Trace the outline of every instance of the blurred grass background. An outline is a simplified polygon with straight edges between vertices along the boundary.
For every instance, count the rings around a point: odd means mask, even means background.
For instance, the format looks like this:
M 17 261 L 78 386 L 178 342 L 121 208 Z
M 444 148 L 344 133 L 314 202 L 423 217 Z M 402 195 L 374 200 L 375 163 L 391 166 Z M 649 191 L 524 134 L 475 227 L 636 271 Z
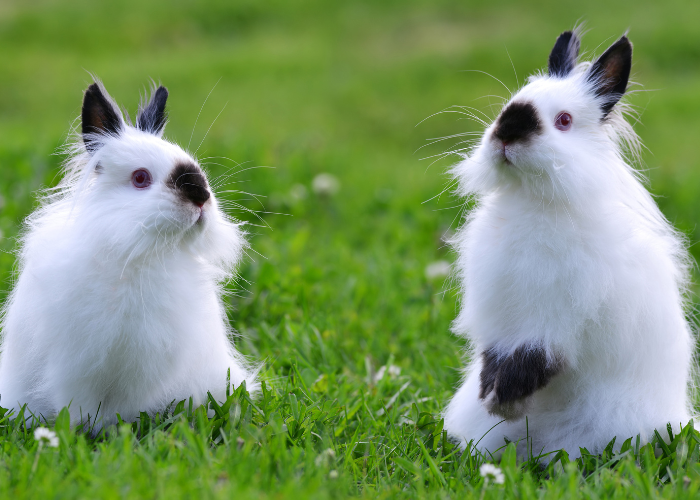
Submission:
M 700 130 L 700 3 L 677 0 L 605 2 L 472 0 L 401 0 L 340 2 L 313 0 L 112 1 L 2 0 L 0 16 L 0 299 L 11 286 L 15 241 L 21 222 L 35 204 L 35 191 L 58 183 L 62 155 L 57 153 L 80 112 L 82 93 L 94 74 L 100 77 L 113 97 L 133 115 L 140 95 L 152 79 L 170 88 L 168 138 L 207 158 L 211 178 L 235 172 L 220 189 L 260 194 L 264 207 L 241 192 L 220 195 L 260 211 L 268 227 L 249 226 L 252 251 L 240 269 L 245 285 L 231 296 L 231 320 L 242 336 L 238 344 L 243 353 L 266 361 L 265 378 L 291 402 L 287 386 L 303 386 L 306 403 L 338 400 L 345 408 L 336 451 L 344 455 L 343 492 L 381 490 L 388 425 L 402 433 L 413 404 L 437 416 L 459 379 L 461 341 L 448 332 L 458 301 L 451 284 L 424 275 L 428 263 L 454 258 L 441 239 L 459 223 L 460 201 L 448 193 L 436 197 L 445 187 L 450 159 L 434 162 L 431 157 L 455 146 L 457 139 L 422 148 L 433 138 L 481 129 L 458 114 L 435 114 L 454 105 L 474 106 L 493 117 L 501 98 L 517 88 L 527 75 L 544 68 L 556 35 L 582 21 L 587 25 L 582 47 L 589 56 L 600 52 L 627 30 L 635 46 L 633 79 L 641 84 L 630 98 L 642 115 L 635 127 L 647 147 L 642 158 L 663 211 L 688 236 L 694 257 L 700 256 L 699 163 L 696 152 Z M 258 470 L 274 471 L 280 493 L 323 492 L 334 497 L 341 491 L 309 472 L 298 482 L 300 454 L 315 457 L 311 447 L 229 450 L 228 446 L 213 453 L 189 479 L 182 474 L 177 442 L 164 455 L 135 447 L 141 461 L 130 470 L 118 439 L 99 446 L 100 454 L 44 464 L 44 491 L 74 494 L 124 492 L 124 484 L 133 485 L 133 495 L 149 495 L 169 484 L 173 494 L 187 481 L 196 490 L 209 481 L 213 492 L 221 482 L 221 466 L 255 498 L 276 487 L 244 479 Z M 33 451 L 19 437 L 7 460 L 6 488 L 32 497 Z M 318 173 L 330 173 L 339 179 L 340 190 L 332 196 L 318 196 L 310 186 Z M 372 381 L 379 366 L 398 365 L 402 375 L 376 384 Z M 232 214 L 255 225 L 260 222 L 248 212 Z M 396 483 L 392 492 L 405 491 L 406 484 Z
M 251 208 L 285 215 L 263 214 L 268 227 L 251 227 L 252 256 L 242 266 L 242 276 L 251 283 L 232 298 L 232 320 L 243 335 L 242 350 L 268 361 L 274 373 L 314 346 L 296 345 L 288 324 L 316 332 L 331 344 L 341 364 L 332 370 L 363 371 L 368 357 L 380 365 L 392 354 L 400 364 L 415 371 L 421 382 L 446 397 L 456 381 L 460 343 L 447 332 L 457 304 L 450 285 L 424 278 L 427 263 L 452 257 L 440 238 L 459 221 L 459 201 L 448 194 L 432 200 L 445 186 L 447 161 L 424 159 L 455 145 L 448 142 L 418 150 L 428 139 L 480 129 L 478 125 L 450 113 L 430 116 L 453 105 L 476 106 L 491 116 L 498 111 L 498 97 L 509 94 L 496 78 L 512 90 L 530 73 L 542 68 L 557 34 L 583 20 L 589 30 L 582 43 L 587 55 L 599 53 L 627 29 L 635 47 L 633 76 L 644 91 L 630 97 L 642 114 L 636 128 L 647 147 L 643 159 L 659 202 L 670 220 L 688 234 L 697 257 L 700 179 L 696 149 L 700 130 L 700 32 L 697 28 L 700 4 L 673 0 L 662 2 L 448 1 L 257 1 L 160 2 L 128 0 L 113 2 L 39 0 L 31 2 L 5 0 L 0 7 L 0 44 L 3 53 L 0 83 L 1 244 L 0 269 L 4 294 L 10 285 L 14 242 L 22 218 L 33 208 L 35 190 L 55 184 L 62 156 L 56 153 L 79 114 L 82 94 L 94 74 L 99 76 L 117 101 L 133 114 L 139 97 L 152 78 L 170 88 L 168 138 L 197 151 L 198 157 L 226 157 L 234 161 L 210 159 L 211 176 L 249 167 L 270 166 L 236 173 L 226 187 L 263 195 L 264 209 L 244 195 L 225 194 Z M 332 197 L 317 197 L 310 188 L 313 177 L 325 171 L 340 179 L 341 190 Z M 257 222 L 250 214 L 236 213 L 242 219 Z
M 0 45 L 3 53 L 0 85 L 1 243 L 0 270 L 4 294 L 9 286 L 15 236 L 23 217 L 33 208 L 35 190 L 57 183 L 61 157 L 57 152 L 80 111 L 82 93 L 95 73 L 117 101 L 132 113 L 150 78 L 170 88 L 168 138 L 197 151 L 199 157 L 228 157 L 242 166 L 222 159 L 209 159 L 211 176 L 262 165 L 274 168 L 240 171 L 225 188 L 261 194 L 265 209 L 244 195 L 225 194 L 251 208 L 285 215 L 262 215 L 269 227 L 251 227 L 253 252 L 241 269 L 249 284 L 233 298 L 233 321 L 244 336 L 244 352 L 283 365 L 298 357 L 283 334 L 286 320 L 319 330 L 342 356 L 345 369 L 363 370 L 367 355 L 382 364 L 389 355 L 427 377 L 437 379 L 432 388 L 446 394 L 457 379 L 460 343 L 447 332 L 457 304 L 448 284 L 425 280 L 424 269 L 429 262 L 452 257 L 440 238 L 459 221 L 459 201 L 448 194 L 432 200 L 446 185 L 445 171 L 451 160 L 434 163 L 429 157 L 455 145 L 449 141 L 419 150 L 429 139 L 479 129 L 478 125 L 451 113 L 430 116 L 453 105 L 476 106 L 490 116 L 498 111 L 498 97 L 509 94 L 496 78 L 512 90 L 530 73 L 543 68 L 557 34 L 583 20 L 589 30 L 582 43 L 587 55 L 599 53 L 627 29 L 635 47 L 633 77 L 644 91 L 630 97 L 642 114 L 636 128 L 648 148 L 643 159 L 664 213 L 696 243 L 698 234 L 700 178 L 697 157 L 700 116 L 700 4 L 673 0 L 662 2 L 537 2 L 416 0 L 334 2 L 315 0 L 259 2 L 255 1 L 161 2 L 126 0 L 111 2 L 38 0 L 31 3 L 5 0 L 0 7 Z M 310 188 L 314 175 L 329 171 L 340 180 L 341 190 L 333 197 L 317 197 Z M 236 213 L 239 218 L 258 223 L 250 214 Z
M 391 362 L 412 378 L 412 397 L 429 394 L 429 410 L 438 412 L 458 380 L 461 343 L 448 332 L 458 302 L 451 284 L 425 278 L 428 263 L 453 259 L 441 238 L 459 223 L 460 201 L 448 193 L 435 199 L 447 184 L 446 169 L 452 160 L 424 159 L 456 145 L 454 140 L 419 149 L 433 138 L 481 129 L 451 113 L 433 115 L 454 105 L 476 106 L 492 117 L 498 110 L 499 97 L 510 94 L 496 79 L 513 91 L 530 73 L 544 68 L 557 34 L 583 20 L 589 30 L 582 41 L 586 55 L 598 54 L 628 29 L 635 47 L 633 77 L 641 91 L 629 97 L 642 115 L 635 127 L 647 147 L 643 156 L 652 189 L 667 217 L 688 235 L 694 256 L 699 257 L 700 173 L 697 149 L 700 126 L 700 3 L 676 0 L 606 2 L 470 0 L 400 0 L 339 2 L 314 0 L 112 1 L 3 0 L 0 4 L 0 232 L 0 297 L 10 288 L 16 236 L 22 220 L 35 204 L 35 190 L 56 184 L 62 155 L 56 153 L 79 116 L 82 93 L 95 73 L 115 99 L 132 113 L 150 78 L 169 87 L 167 138 L 193 150 L 207 160 L 211 178 L 239 170 L 223 189 L 248 191 L 262 196 L 264 208 L 244 194 L 227 193 L 222 196 L 263 212 L 268 227 L 250 226 L 252 251 L 240 270 L 248 284 L 231 298 L 233 323 L 243 336 L 238 345 L 244 353 L 267 361 L 266 378 L 284 378 L 297 362 L 309 384 L 327 377 L 318 390 L 342 401 L 362 389 L 367 372 Z M 311 188 L 312 179 L 323 171 L 339 178 L 340 190 L 334 196 L 317 196 Z M 243 211 L 234 215 L 255 224 L 260 221 Z

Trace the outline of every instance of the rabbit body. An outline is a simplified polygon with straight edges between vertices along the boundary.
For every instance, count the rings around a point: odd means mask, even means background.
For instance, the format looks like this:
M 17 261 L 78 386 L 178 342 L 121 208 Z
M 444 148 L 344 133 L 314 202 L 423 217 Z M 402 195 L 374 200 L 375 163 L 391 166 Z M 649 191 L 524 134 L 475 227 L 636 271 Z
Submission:
M 0 361 L 0 406 L 17 409 L 24 404 L 35 415 L 49 418 L 68 405 L 73 423 L 92 418 L 98 428 L 115 421 L 117 412 L 126 420 L 132 420 L 142 412 L 163 411 L 171 402 L 193 397 L 196 405 L 205 402 L 209 390 L 218 400 L 224 399 L 229 369 L 231 384 L 238 385 L 245 380 L 250 391 L 256 388 L 255 374 L 230 344 L 231 331 L 222 301 L 222 281 L 229 277 L 246 244 L 242 230 L 221 212 L 200 167 L 183 149 L 161 138 L 165 100 L 160 90 L 140 113 L 137 127 L 128 126 L 100 84 L 89 87 L 83 109 L 83 144 L 78 144 L 57 192 L 47 194 L 40 208 L 27 218 L 19 256 L 19 276 L 4 308 L 2 354 Z M 151 184 L 137 189 L 131 179 L 135 169 L 147 170 Z M 103 97 L 97 122 L 90 122 L 88 97 Z M 197 192 L 183 192 L 182 178 L 197 179 L 196 186 L 184 186 Z M 161 124 L 149 122 L 147 112 L 160 113 Z M 100 128 L 110 117 L 117 125 Z
M 625 90 L 628 74 L 614 74 L 631 56 L 631 45 L 624 36 L 593 64 L 575 64 L 579 45 L 575 33 L 564 32 L 550 58 L 549 75 L 536 76 L 512 98 L 469 156 L 453 169 L 463 195 L 474 197 L 477 203 L 454 238 L 463 301 L 453 331 L 469 338 L 474 361 L 465 369 L 465 379 L 445 410 L 445 428 L 465 445 L 470 440 L 483 452 L 495 453 L 508 441 L 517 441 L 520 457 L 563 449 L 577 457 L 581 446 L 598 453 L 615 437 L 618 449 L 625 439 L 638 435 L 649 441 L 655 428 L 664 431 L 669 421 L 676 431 L 691 418 L 688 396 L 694 342 L 684 312 L 684 296 L 688 281 L 688 258 L 683 238 L 671 227 L 620 151 L 621 141 L 636 144 L 636 137 L 615 104 Z M 562 60 L 569 65 L 562 75 Z M 595 74 L 602 65 L 604 76 Z

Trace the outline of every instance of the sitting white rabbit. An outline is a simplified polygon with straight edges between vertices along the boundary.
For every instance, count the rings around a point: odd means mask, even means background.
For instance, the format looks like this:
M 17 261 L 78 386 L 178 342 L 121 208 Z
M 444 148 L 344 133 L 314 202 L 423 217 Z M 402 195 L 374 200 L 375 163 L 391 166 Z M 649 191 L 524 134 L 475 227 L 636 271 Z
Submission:
M 205 403 L 208 390 L 219 400 L 224 399 L 229 369 L 231 383 L 237 386 L 245 380 L 249 390 L 256 390 L 255 370 L 236 351 L 231 342 L 232 333 L 222 301 L 223 285 L 240 259 L 246 242 L 240 227 L 221 211 L 204 173 L 193 156 L 161 137 L 166 121 L 165 105 L 168 93 L 164 87 L 156 88 L 149 101 L 140 106 L 135 126 L 130 125 L 98 81 L 85 91 L 82 110 L 82 140 L 76 141 L 65 167 L 65 176 L 55 190 L 48 190 L 38 209 L 27 218 L 19 252 L 19 275 L 3 310 L 0 368 L 0 406 L 17 410 L 25 403 L 32 414 L 49 418 L 69 404 L 73 423 L 90 418 L 96 429 L 115 421 L 117 412 L 127 421 L 136 418 L 140 411 L 153 412 L 165 409 L 171 402 L 193 397 L 195 403 Z
M 577 63 L 580 42 L 575 31 L 560 34 L 549 58 L 548 74 L 536 75 L 508 101 L 479 143 L 453 170 L 463 196 L 473 197 L 476 203 L 452 242 L 458 254 L 457 268 L 463 299 L 453 330 L 469 338 L 473 356 L 462 384 L 445 410 L 445 428 L 464 445 L 471 439 L 480 451 L 495 453 L 508 441 L 519 441 L 519 455 L 563 449 L 577 457 L 581 446 L 598 453 L 615 437 L 618 448 L 626 438 L 638 435 L 649 441 L 655 428 L 664 432 L 669 421 L 676 431 L 690 420 L 689 389 L 694 343 L 684 310 L 690 267 L 684 239 L 666 220 L 622 152 L 626 144 L 634 155 L 640 143 L 622 114 L 620 100 L 627 89 L 633 46 L 624 35 L 592 63 Z

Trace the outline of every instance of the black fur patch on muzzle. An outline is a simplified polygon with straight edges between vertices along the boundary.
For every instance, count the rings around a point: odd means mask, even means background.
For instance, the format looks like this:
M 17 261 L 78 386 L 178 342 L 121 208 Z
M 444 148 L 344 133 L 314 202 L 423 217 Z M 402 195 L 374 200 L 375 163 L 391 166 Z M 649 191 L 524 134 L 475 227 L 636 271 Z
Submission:
M 518 141 L 524 141 L 541 132 L 541 125 L 539 117 L 535 108 L 531 103 L 524 103 L 516 102 L 510 104 L 503 110 L 498 119 L 496 127 L 494 131 L 494 136 L 505 143 L 512 143 Z
M 168 186 L 177 191 L 182 198 L 191 202 L 200 208 L 211 196 L 207 184 L 206 179 L 199 167 L 192 163 L 178 163 L 172 171 L 168 182 Z

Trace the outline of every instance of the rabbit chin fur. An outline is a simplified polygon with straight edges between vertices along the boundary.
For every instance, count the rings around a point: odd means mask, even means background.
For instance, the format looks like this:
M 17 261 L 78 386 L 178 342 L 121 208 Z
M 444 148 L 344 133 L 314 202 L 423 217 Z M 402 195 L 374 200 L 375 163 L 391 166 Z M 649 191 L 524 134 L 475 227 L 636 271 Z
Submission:
M 112 100 L 108 101 L 118 115 L 118 131 L 84 135 L 92 150 L 78 141 L 66 166 L 66 176 L 55 191 L 45 196 L 39 209 L 27 218 L 19 252 L 19 275 L 3 312 L 2 326 L 3 336 L 0 381 L 1 406 L 16 409 L 25 404 L 31 413 L 49 418 L 68 404 L 73 423 L 90 418 L 99 428 L 115 421 L 117 412 L 126 420 L 137 418 L 140 411 L 153 412 L 164 410 L 171 402 L 193 397 L 195 404 L 204 403 L 209 390 L 219 401 L 225 397 L 228 370 L 233 386 L 245 381 L 249 390 L 256 390 L 255 373 L 231 344 L 231 331 L 222 301 L 222 283 L 230 276 L 246 245 L 243 231 L 220 210 L 213 193 L 200 210 L 184 200 L 166 183 L 175 165 L 185 163 L 199 168 L 193 158 L 177 146 L 162 139 L 160 135 L 127 125 Z M 152 184 L 146 189 L 136 189 L 131 183 L 132 171 L 141 167 L 151 172 Z
M 565 76 L 538 75 L 512 97 L 510 103 L 531 103 L 540 121 L 540 133 L 505 145 L 496 136 L 499 120 L 487 128 L 479 144 L 453 169 L 461 195 L 474 198 L 475 205 L 452 241 L 458 255 L 456 266 L 462 294 L 461 310 L 453 325 L 454 332 L 469 338 L 473 362 L 464 370 L 464 380 L 444 412 L 445 428 L 465 446 L 470 440 L 480 451 L 497 454 L 507 440 L 517 442 L 520 456 L 564 449 L 572 456 L 579 456 L 579 446 L 599 453 L 615 436 L 618 449 L 625 439 L 638 435 L 649 441 L 655 428 L 664 431 L 669 421 L 676 432 L 692 418 L 689 400 L 694 342 L 684 311 L 689 265 L 684 238 L 671 227 L 621 152 L 622 143 L 638 149 L 637 137 L 622 116 L 619 103 L 609 114 L 601 111 L 608 97 L 596 94 L 589 63 L 581 63 Z M 483 398 L 484 364 L 490 349 L 503 360 L 520 348 L 544 351 L 547 366 L 558 365 L 559 371 L 533 393 L 501 407 L 493 404 L 494 391 Z M 564 110 L 574 118 L 572 128 L 564 132 L 554 127 L 556 116 Z

